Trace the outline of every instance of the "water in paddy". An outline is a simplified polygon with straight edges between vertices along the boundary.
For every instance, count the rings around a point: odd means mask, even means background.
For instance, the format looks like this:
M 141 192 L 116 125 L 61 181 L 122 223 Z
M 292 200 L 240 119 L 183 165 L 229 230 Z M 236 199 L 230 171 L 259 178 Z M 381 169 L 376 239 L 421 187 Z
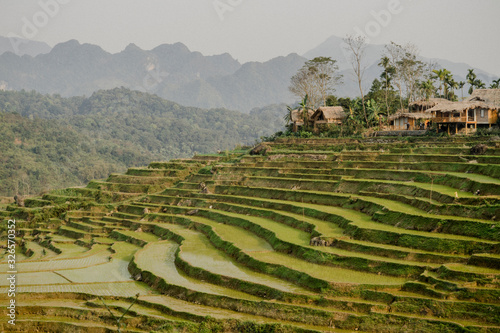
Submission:
M 55 259 L 35 261 L 26 261 L 17 263 L 17 267 L 18 271 L 23 273 L 27 272 L 46 271 L 51 271 L 61 269 L 67 269 L 71 268 L 75 269 L 95 265 L 101 264 L 109 262 L 109 257 L 112 253 L 108 250 L 104 250 L 99 252 L 92 255 L 81 258 L 65 259 Z M 7 271 L 7 264 L 0 264 L 0 271 Z
M 296 219 L 300 221 L 306 222 L 312 224 L 316 227 L 315 230 L 319 232 L 321 235 L 334 237 L 343 235 L 343 229 L 334 223 L 314 218 L 306 216 L 303 214 L 299 214 L 293 213 L 286 211 L 260 208 L 259 206 L 259 210 L 267 211 L 277 213 L 284 216 L 288 216 Z M 239 204 L 234 204 L 230 203 L 231 206 L 247 208 L 256 208 L 251 206 Z
M 128 271 L 128 265 L 134 254 L 139 248 L 138 246 L 124 242 L 117 242 L 113 244 L 112 249 L 117 252 L 112 255 L 112 260 L 106 263 L 85 268 L 77 269 L 59 270 L 58 273 L 72 282 L 79 283 L 109 282 L 130 281 L 132 280 L 129 272 Z
M 20 286 L 16 290 L 20 293 L 59 293 L 63 292 L 74 293 L 83 293 L 95 295 L 131 297 L 139 293 L 143 295 L 153 294 L 150 287 L 143 283 L 133 281 L 125 282 L 99 283 L 94 283 L 72 284 L 66 281 L 66 284 L 35 285 L 31 286 L 30 285 Z M 0 292 L 3 292 L 1 288 L 0 287 Z M 4 290 L 6 294 L 6 289 L 4 289 Z
M 288 242 L 292 242 L 299 245 L 309 244 L 311 236 L 310 234 L 306 232 L 272 220 L 264 218 L 252 216 L 247 216 L 234 213 L 220 211 L 225 215 L 233 217 L 243 218 L 264 228 L 273 232 L 281 239 Z
M 411 262 L 372 255 L 352 252 L 332 247 L 324 247 L 310 246 L 309 243 L 311 236 L 308 232 L 302 231 L 272 220 L 258 217 L 241 215 L 227 212 L 222 212 L 223 214 L 246 219 L 264 228 L 274 232 L 279 239 L 298 245 L 305 247 L 313 248 L 318 251 L 331 253 L 343 256 L 347 256 L 364 258 L 370 260 L 375 260 L 405 264 L 408 264 L 425 265 L 417 262 Z M 296 203 L 297 206 L 307 207 L 339 215 L 356 222 L 352 224 L 363 223 L 371 223 L 381 228 L 389 227 L 396 228 L 373 222 L 368 215 L 352 210 L 336 207 L 310 204 Z
M 335 267 L 316 264 L 277 252 L 272 252 L 268 253 L 251 253 L 250 255 L 256 259 L 267 263 L 283 265 L 295 270 L 307 273 L 311 276 L 320 279 L 330 282 L 342 283 L 365 284 L 390 285 L 400 285 L 407 281 L 406 279 L 397 277 L 377 275 L 377 274 L 363 272 Z
M 193 290 L 206 293 L 226 296 L 236 298 L 251 300 L 261 300 L 260 298 L 238 291 L 214 285 L 197 280 L 187 276 L 179 271 L 175 265 L 174 261 L 178 245 L 171 241 L 166 240 L 149 244 L 136 254 L 136 264 L 143 270 L 152 272 L 152 273 L 165 279 L 167 283 L 187 288 Z
M 454 176 L 471 179 L 471 180 L 483 183 L 487 183 L 500 184 L 500 179 L 495 178 L 488 176 L 479 174 L 469 173 L 449 172 L 447 170 L 446 174 L 454 175 Z M 425 171 L 428 173 L 443 174 L 443 172 L 437 171 Z
M 213 229 L 223 240 L 234 243 L 238 248 L 245 252 L 253 252 L 258 251 L 265 252 L 274 251 L 272 247 L 268 242 L 254 234 L 242 228 L 217 222 L 203 217 L 191 216 L 190 219 L 197 222 L 210 225 Z
M 444 185 L 418 182 L 412 181 L 403 181 L 380 179 L 364 179 L 360 177 L 355 177 L 354 179 L 359 182 L 363 182 L 380 183 L 389 184 L 408 185 L 427 190 L 431 190 L 438 193 L 450 196 L 455 196 L 455 191 L 459 197 L 474 197 L 474 193 L 462 191 L 458 189 Z
M 463 272 L 477 273 L 482 274 L 489 274 L 496 275 L 500 278 L 500 270 L 491 268 L 481 267 L 462 264 L 454 263 L 452 264 L 445 264 L 446 267 L 452 270 Z
M 189 322 L 188 320 L 168 315 L 159 310 L 141 305 L 137 303 L 133 305 L 132 310 L 140 314 L 140 315 L 144 315 L 150 317 L 155 317 L 160 318 L 165 320 L 169 320 L 183 322 Z M 109 306 L 118 306 L 127 309 L 132 303 L 124 301 L 118 300 L 106 300 L 105 303 Z
M 406 279 L 387 276 L 380 276 L 376 274 L 367 273 L 334 267 L 315 264 L 281 253 L 274 251 L 269 243 L 254 234 L 239 227 L 220 223 L 203 218 L 197 217 L 191 217 L 194 221 L 210 225 L 214 230 L 223 240 L 231 242 L 246 253 L 259 261 L 287 266 L 292 269 L 306 273 L 316 278 L 331 282 L 344 283 L 355 283 L 364 284 L 368 283 L 385 285 L 394 284 L 402 284 Z
M 88 248 L 77 245 L 73 243 L 63 243 L 53 242 L 52 244 L 57 248 L 61 250 L 62 252 L 56 257 L 59 258 L 67 258 L 80 257 L 85 254 L 84 253 L 88 251 Z
M 428 237 L 430 233 L 397 228 L 390 225 L 374 222 L 369 215 L 363 213 L 355 210 L 332 206 L 297 202 L 293 202 L 293 205 L 300 207 L 311 208 L 320 211 L 340 216 L 348 220 L 353 221 L 352 224 L 362 227 L 371 228 L 379 230 L 393 231 L 399 233 L 403 232 L 411 234 L 420 234 Z M 411 209 L 420 210 L 409 205 L 396 202 L 391 200 L 359 196 L 362 198 L 382 205 L 396 211 L 405 212 L 404 207 L 410 207 Z M 472 240 L 488 243 L 495 243 L 495 242 L 476 238 L 449 234 L 434 233 L 431 237 L 455 239 Z M 265 201 L 290 204 L 290 201 L 269 199 L 260 199 Z M 437 216 L 426 213 L 424 215 Z M 314 221 L 311 223 L 315 224 Z
M 162 295 L 160 296 L 150 296 L 140 297 L 140 299 L 151 303 L 161 304 L 177 312 L 186 312 L 205 317 L 206 316 L 210 316 L 217 319 L 237 319 L 243 321 L 253 321 L 259 323 L 280 323 L 286 325 L 292 325 L 298 327 L 322 331 L 331 331 L 331 328 L 320 326 L 316 326 L 270 318 L 229 310 L 191 303 L 185 301 Z
M 144 232 L 140 232 L 128 230 L 118 230 L 118 232 L 124 235 L 139 239 L 148 242 L 153 242 L 158 240 L 158 236 L 155 235 L 150 233 Z
M 202 268 L 213 273 L 218 274 L 263 285 L 283 291 L 287 292 L 302 293 L 309 293 L 308 291 L 293 284 L 275 277 L 256 272 L 240 264 L 236 263 L 233 259 L 217 249 L 212 245 L 205 235 L 192 230 L 185 229 L 176 231 L 186 239 L 181 246 L 180 257 L 194 266 Z
M 66 279 L 52 272 L 33 272 L 23 273 L 18 271 L 16 275 L 17 280 L 16 281 L 16 286 L 31 285 L 59 284 L 70 283 Z M 10 282 L 7 280 L 8 274 L 6 273 L 4 274 L 0 274 L 0 286 L 8 286 Z
M 47 259 L 52 258 L 57 256 L 57 253 L 38 244 L 38 243 L 30 241 L 26 241 L 26 248 L 30 249 L 33 251 L 33 255 L 32 255 L 26 260 L 33 261 L 34 261 L 42 259 Z M 19 260 L 17 260 L 18 265 L 19 264 Z

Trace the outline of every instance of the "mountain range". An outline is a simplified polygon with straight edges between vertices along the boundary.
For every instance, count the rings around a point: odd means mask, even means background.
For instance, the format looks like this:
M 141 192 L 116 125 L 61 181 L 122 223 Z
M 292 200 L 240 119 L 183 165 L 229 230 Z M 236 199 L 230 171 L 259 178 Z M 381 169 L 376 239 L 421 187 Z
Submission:
M 27 55 L 34 57 L 39 54 L 49 53 L 51 51 L 51 47 L 47 44 L 43 42 L 34 41 L 22 38 L 16 37 L 6 37 L 0 36 L 0 54 L 7 52 L 11 52 L 16 54 L 20 56 Z
M 155 94 L 163 98 L 188 106 L 207 108 L 219 107 L 236 110 L 248 113 L 251 109 L 277 103 L 294 103 L 297 99 L 288 90 L 290 79 L 307 60 L 319 56 L 327 56 L 336 60 L 343 78 L 343 84 L 338 86 L 335 93 L 338 96 L 357 96 L 359 92 L 348 61 L 342 50 L 342 39 L 333 35 L 324 42 L 301 56 L 295 53 L 275 58 L 265 62 L 250 62 L 241 64 L 228 53 L 210 56 L 191 51 L 183 43 L 163 44 L 151 50 L 144 50 L 133 44 L 128 45 L 123 51 L 113 54 L 107 52 L 98 46 L 90 44 L 81 44 L 75 40 L 58 44 L 48 52 L 45 46 L 33 43 L 31 54 L 20 55 L 12 53 L 7 47 L 1 47 L 8 39 L 0 39 L 0 90 L 35 90 L 42 93 L 56 93 L 65 96 L 90 95 L 97 90 L 122 87 Z M 369 90 L 372 81 L 380 75 L 381 70 L 378 63 L 384 51 L 385 45 L 368 45 L 364 60 L 366 67 L 364 78 L 364 89 Z M 464 81 L 467 71 L 471 66 L 442 59 L 424 59 L 424 61 L 434 61 L 440 67 L 450 70 L 458 81 Z M 476 75 L 488 84 L 496 77 L 475 67 Z

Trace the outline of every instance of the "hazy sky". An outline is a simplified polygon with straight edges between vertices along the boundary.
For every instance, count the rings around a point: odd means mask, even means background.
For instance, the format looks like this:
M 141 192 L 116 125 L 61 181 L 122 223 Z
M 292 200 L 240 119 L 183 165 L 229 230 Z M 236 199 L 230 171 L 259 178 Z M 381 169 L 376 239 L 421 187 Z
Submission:
M 316 46 L 332 35 L 343 37 L 358 31 L 367 32 L 371 42 L 380 44 L 392 41 L 400 43 L 413 42 L 419 47 L 423 56 L 443 58 L 458 62 L 464 62 L 500 76 L 500 27 L 498 20 L 500 13 L 500 0 L 157 0 L 0 0 L 0 35 L 7 36 L 13 34 L 54 45 L 71 39 L 99 45 L 106 50 L 113 53 L 121 51 L 131 42 L 145 49 L 151 49 L 162 43 L 182 42 L 191 49 L 208 55 L 228 52 L 241 62 L 256 60 L 261 61 L 295 52 L 301 54 Z

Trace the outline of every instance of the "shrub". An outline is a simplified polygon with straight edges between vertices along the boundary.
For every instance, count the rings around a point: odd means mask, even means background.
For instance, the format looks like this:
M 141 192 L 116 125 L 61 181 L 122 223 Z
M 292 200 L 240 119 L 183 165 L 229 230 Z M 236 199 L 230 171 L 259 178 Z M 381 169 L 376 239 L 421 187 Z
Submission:
M 486 145 L 482 144 L 478 144 L 474 146 L 470 149 L 470 154 L 473 155 L 484 155 L 486 152 L 488 148 Z

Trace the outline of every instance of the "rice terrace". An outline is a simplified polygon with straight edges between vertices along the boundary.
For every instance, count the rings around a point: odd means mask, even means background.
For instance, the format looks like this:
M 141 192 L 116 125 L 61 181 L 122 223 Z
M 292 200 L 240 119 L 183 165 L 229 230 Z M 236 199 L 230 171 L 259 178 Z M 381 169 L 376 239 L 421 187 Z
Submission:
M 500 145 L 498 137 L 450 137 L 377 137 L 354 139 L 280 139 L 262 144 L 257 152 L 243 149 L 154 163 L 142 168 L 131 168 L 124 174 L 112 174 L 105 180 L 93 181 L 83 188 L 69 188 L 26 199 L 23 207 L 12 203 L 2 205 L 3 239 L 8 239 L 7 220 L 15 219 L 16 253 L 16 326 L 8 326 L 9 308 L 2 306 L 1 331 L 27 332 L 173 332 L 500 332 Z M 1 274 L 2 304 L 9 304 L 8 251 L 2 251 Z M 486 147 L 480 154 L 470 149 L 480 144 Z

